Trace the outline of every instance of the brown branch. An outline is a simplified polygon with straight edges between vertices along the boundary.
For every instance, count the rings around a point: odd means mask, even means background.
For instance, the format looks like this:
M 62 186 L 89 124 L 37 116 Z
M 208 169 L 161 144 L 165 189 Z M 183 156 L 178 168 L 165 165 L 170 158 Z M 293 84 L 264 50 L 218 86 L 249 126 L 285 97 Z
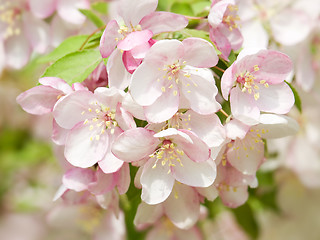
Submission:
M 87 38 L 84 42 L 79 49 L 80 51 L 83 50 L 84 47 L 91 37 L 96 33 L 100 31 L 105 28 L 106 28 L 106 25 L 102 26 L 97 29 L 87 37 Z

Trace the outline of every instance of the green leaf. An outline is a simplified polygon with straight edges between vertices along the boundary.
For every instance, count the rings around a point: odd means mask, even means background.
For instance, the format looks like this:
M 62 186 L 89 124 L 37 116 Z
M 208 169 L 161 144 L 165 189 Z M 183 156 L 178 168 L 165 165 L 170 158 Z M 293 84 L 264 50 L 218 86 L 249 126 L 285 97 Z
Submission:
M 108 3 L 104 2 L 94 2 L 96 3 L 92 3 L 91 6 L 92 9 L 102 14 L 106 14 L 104 15 L 108 14 Z
M 191 5 L 193 12 L 195 15 L 196 16 L 207 16 L 209 12 L 211 3 L 210 1 L 198 1 L 200 2 L 196 2 Z
M 294 95 L 295 101 L 295 105 L 299 111 L 301 113 L 302 113 L 302 109 L 301 100 L 299 95 L 297 91 L 289 82 L 285 81 L 288 84 L 292 91 Z
M 259 234 L 259 227 L 257 222 L 254 216 L 254 213 L 248 203 L 245 203 L 245 204 L 237 208 L 233 209 L 232 210 L 236 218 L 238 223 L 248 234 L 250 236 L 254 239 L 258 239 L 257 238 Z
M 99 28 L 104 26 L 105 25 L 103 21 L 103 20 L 100 19 L 95 13 L 90 10 L 86 9 L 79 9 L 80 12 L 88 18 L 91 22 L 95 24 L 95 26 Z
M 78 51 L 88 37 L 87 35 L 77 35 L 79 36 L 74 36 L 70 37 L 65 40 L 55 49 L 50 53 L 49 54 L 39 58 L 38 61 L 40 63 L 53 62 L 72 52 Z
M 179 3 L 178 2 L 174 3 L 171 7 L 171 12 L 175 13 L 189 16 L 193 16 L 194 14 L 192 9 L 190 5 L 191 4 L 185 3 Z
M 98 65 L 102 60 L 99 50 L 85 50 L 83 51 L 79 51 L 71 53 L 63 57 L 48 67 L 42 77 L 58 77 L 65 80 L 70 85 L 76 82 L 81 82 L 86 79 L 89 75 Z

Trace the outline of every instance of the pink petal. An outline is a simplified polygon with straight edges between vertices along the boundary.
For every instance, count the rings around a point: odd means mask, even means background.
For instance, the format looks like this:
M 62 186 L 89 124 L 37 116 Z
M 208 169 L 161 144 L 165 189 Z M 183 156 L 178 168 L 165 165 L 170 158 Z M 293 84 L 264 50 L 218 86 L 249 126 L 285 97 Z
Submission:
M 256 133 L 250 133 L 243 139 L 236 139 L 231 148 L 227 152 L 227 158 L 229 163 L 238 170 L 244 174 L 254 175 L 262 163 L 264 159 L 264 145 L 261 139 L 254 134 Z
M 141 30 L 143 31 L 138 31 L 132 32 L 123 39 L 124 40 L 119 41 L 117 47 L 122 50 L 127 51 L 129 51 L 138 46 L 148 42 L 153 35 L 153 33 L 149 30 Z
M 234 117 L 239 120 L 248 125 L 253 125 L 258 123 L 259 121 L 260 111 L 258 107 L 256 106 L 258 102 L 254 100 L 253 96 L 249 95 L 248 93 L 244 93 L 237 87 L 236 87 L 231 90 L 230 97 L 230 99 L 231 111 Z
M 156 34 L 164 32 L 170 32 L 177 31 L 186 27 L 188 23 L 188 19 L 181 15 L 176 14 L 168 12 L 158 12 L 158 11 L 150 14 L 142 18 L 140 22 L 142 29 L 147 29 L 151 30 L 154 34 Z
M 260 122 L 261 123 L 256 126 L 254 126 L 254 130 L 261 134 L 262 138 L 268 138 L 266 139 L 275 138 L 279 138 L 288 136 L 296 134 L 299 130 L 299 124 L 294 119 L 284 115 L 266 114 L 261 114 L 260 117 Z
M 97 170 L 99 171 L 96 171 L 96 181 L 93 182 L 89 184 L 88 189 L 92 194 L 97 195 L 101 195 L 111 191 L 114 189 L 116 182 L 113 174 L 106 174 L 101 171 L 101 170 Z
M 122 54 L 120 50 L 116 49 L 111 53 L 111 54 L 108 60 L 107 66 L 108 78 L 109 87 L 114 87 L 123 90 L 129 86 L 131 75 L 126 69 L 122 60 Z
M 260 98 L 256 101 L 258 106 L 261 111 L 270 112 L 279 114 L 283 114 L 288 113 L 294 104 L 295 101 L 293 93 L 290 87 L 284 82 L 279 84 L 273 85 L 269 85 L 268 89 L 264 87 L 260 88 L 259 92 L 260 94 Z
M 206 143 L 204 142 L 199 138 L 192 132 L 188 130 L 182 129 L 181 129 L 177 131 L 179 131 L 188 135 L 192 141 L 192 143 L 188 142 L 183 139 L 183 141 L 181 141 L 178 137 L 174 138 L 174 142 L 178 145 L 176 146 L 182 149 L 184 152 L 192 161 L 197 162 L 203 162 L 208 160 L 210 156 L 210 150 Z
M 58 100 L 58 96 L 59 96 L 64 93 L 63 92 L 48 86 L 36 86 L 22 93 L 18 96 L 16 100 L 19 105 L 27 112 L 32 114 L 41 115 L 51 112 L 54 106 Z
M 162 75 L 163 77 L 163 71 L 159 71 L 157 66 L 148 64 L 144 62 L 136 69 L 132 76 L 131 82 L 130 91 L 132 97 L 139 105 L 144 106 L 148 106 L 154 103 L 156 99 L 160 97 L 162 93 L 161 88 L 163 84 L 162 82 L 163 80 Z M 160 81 L 156 80 L 160 79 Z
M 133 128 L 136 128 L 136 124 L 134 120 L 132 115 L 122 107 L 121 108 L 121 104 L 118 104 L 116 112 L 116 117 L 115 117 L 118 124 L 121 129 L 125 131 L 126 130 Z
M 75 168 L 68 170 L 64 175 L 62 181 L 65 187 L 72 190 L 79 192 L 88 189 L 88 185 L 96 180 L 95 172 L 90 169 L 86 169 Z
M 257 79 L 256 81 L 264 80 L 271 84 L 277 84 L 283 82 L 292 70 L 292 62 L 288 56 L 280 52 L 271 50 L 262 50 L 257 53 L 253 55 L 249 55 L 243 58 L 236 63 L 237 73 L 248 71 L 253 72 L 253 74 Z M 254 71 L 254 65 L 258 65 L 259 69 L 258 71 Z
M 85 125 L 81 122 L 75 126 L 70 132 L 66 140 L 65 151 L 65 156 L 68 161 L 74 166 L 84 168 L 90 167 L 102 159 L 106 153 L 108 144 L 108 134 L 101 134 L 99 140 L 96 140 L 96 135 L 100 135 L 100 129 L 96 128 L 92 130 L 89 129 L 89 126 Z
M 162 164 L 158 164 L 154 168 L 156 159 L 153 158 L 148 160 L 146 164 L 144 165 L 140 181 L 142 186 L 142 192 L 141 199 L 148 204 L 152 204 L 151 205 L 160 203 L 166 200 L 169 196 L 172 190 L 175 181 L 174 177 L 170 174 L 168 174 L 169 167 L 166 163 L 163 167 Z
M 188 38 L 182 41 L 183 44 L 185 53 L 182 60 L 186 61 L 186 64 L 189 65 L 196 67 L 203 68 L 209 68 L 215 66 L 218 62 L 219 59 L 217 55 L 213 46 L 207 41 L 200 38 L 196 38 L 192 37 L 193 38 Z
M 46 51 L 50 43 L 50 31 L 49 26 L 45 21 L 36 18 L 30 14 L 23 14 L 24 28 L 26 35 L 30 42 L 34 51 L 35 51 L 42 54 Z
M 237 138 L 243 139 L 246 135 L 248 131 L 250 128 L 248 125 L 244 124 L 236 119 L 232 119 L 230 122 L 226 123 L 225 127 L 226 129 L 227 137 L 234 140 Z
M 119 15 L 122 16 L 124 21 L 127 26 L 134 26 L 138 25 L 141 19 L 145 16 L 155 11 L 157 6 L 158 2 L 157 0 L 131 0 L 129 1 L 125 0 L 121 0 L 120 2 Z
M 220 104 L 216 101 L 215 96 L 217 95 L 218 91 L 211 71 L 207 69 L 200 69 L 192 68 L 188 66 L 188 68 L 185 68 L 185 72 L 189 73 L 191 75 L 190 78 L 180 76 L 180 80 L 185 83 L 181 85 L 181 89 L 185 98 L 189 101 L 191 109 L 196 112 L 200 114 L 211 114 L 217 112 L 221 108 Z
M 132 74 L 141 63 L 142 61 L 141 59 L 137 59 L 132 56 L 131 51 L 124 51 L 122 55 L 122 60 L 125 67 L 127 71 L 131 74 Z
M 226 36 L 224 35 L 220 29 L 221 28 L 210 28 L 209 30 L 209 34 L 210 38 L 215 44 L 217 48 L 221 53 L 221 55 L 224 59 L 228 61 L 228 58 L 230 54 L 231 50 L 231 44 Z
M 73 24 L 79 25 L 83 24 L 86 19 L 86 17 L 77 9 L 89 9 L 90 7 L 90 2 L 87 0 L 67 0 L 69 1 L 63 0 L 57 0 L 57 11 L 60 17 L 66 21 Z
M 60 126 L 64 128 L 69 129 L 73 128 L 76 124 L 85 120 L 86 119 L 91 119 L 95 117 L 95 113 L 90 114 L 87 109 L 90 107 L 89 103 L 96 101 L 96 99 L 91 91 L 77 91 L 70 94 L 64 98 L 56 104 L 53 113 L 54 117 L 56 121 Z M 81 113 L 85 112 L 85 114 Z
M 185 155 L 184 155 L 180 157 L 181 159 L 182 167 L 181 165 L 177 163 L 176 166 L 171 168 L 172 174 L 176 180 L 184 184 L 195 187 L 207 187 L 211 185 L 214 181 L 216 177 L 216 167 L 212 160 L 210 159 L 204 162 L 195 162 L 190 159 Z
M 200 194 L 210 201 L 214 201 L 219 195 L 219 193 L 217 189 L 214 185 L 213 183 L 211 186 L 204 188 L 196 188 L 199 194 Z
M 55 144 L 60 145 L 65 145 L 66 140 L 67 136 L 68 135 L 70 130 L 68 129 L 61 128 L 56 122 L 57 121 L 53 120 L 52 138 L 52 140 Z
M 182 184 L 175 184 L 172 192 L 168 198 L 164 203 L 165 212 L 168 217 L 174 225 L 181 229 L 188 229 L 194 225 L 198 221 L 200 209 L 199 197 L 197 193 L 193 188 L 186 186 Z
M 165 121 L 169 119 L 178 111 L 179 103 L 179 94 L 174 95 L 174 92 L 178 92 L 178 88 L 175 84 L 172 88 L 166 88 L 166 90 L 152 105 L 144 107 L 145 116 L 149 122 L 155 123 L 159 123 Z
M 111 153 L 113 152 L 107 152 L 103 159 L 98 162 L 99 166 L 103 172 L 107 174 L 116 172 L 122 167 L 124 162 L 116 157 Z
M 114 50 L 117 44 L 117 43 L 116 39 L 120 39 L 121 38 L 121 34 L 119 32 L 118 34 L 119 26 L 116 20 L 111 20 L 107 25 L 101 37 L 99 49 L 102 57 L 105 58 L 109 57 L 110 55 Z
M 156 146 L 160 143 L 158 139 L 153 137 L 154 133 L 153 131 L 142 128 L 137 128 L 133 129 L 130 129 L 126 131 L 119 135 L 119 136 L 115 141 L 112 146 L 112 151 L 115 156 L 124 161 L 129 162 L 138 161 L 149 155 L 153 153 L 156 148 Z
M 184 129 L 187 129 L 192 131 L 193 132 L 209 146 L 209 147 L 218 146 L 224 142 L 225 138 L 225 131 L 221 123 L 219 118 L 215 114 L 205 115 L 201 115 L 189 109 L 186 113 L 181 116 L 182 120 L 185 125 L 184 124 Z
M 17 36 L 13 36 L 7 39 L 4 43 L 4 47 L 6 59 L 6 65 L 14 69 L 19 69 L 26 65 L 29 60 L 31 53 L 31 47 L 29 43 L 26 39 L 24 35 L 26 33 L 22 32 Z
M 73 91 L 69 84 L 68 84 L 63 80 L 59 78 L 55 77 L 44 77 L 39 79 L 39 83 L 40 83 L 45 86 L 49 86 L 56 89 L 61 91 L 66 94 L 72 93 Z
M 117 173 L 114 173 L 119 175 L 117 182 L 117 188 L 120 195 L 124 194 L 128 191 L 130 184 L 131 179 L 130 175 L 130 171 L 129 164 L 125 163 L 123 165 Z
M 238 207 L 246 202 L 248 198 L 248 195 L 247 186 L 243 186 L 239 187 L 236 187 L 235 190 L 231 187 L 226 189 L 224 188 L 221 190 L 220 191 L 219 195 L 224 205 L 225 205 L 231 208 L 235 208 Z
M 29 5 L 31 13 L 38 18 L 46 18 L 53 14 L 54 10 L 55 12 L 56 4 L 56 0 L 45 0 L 47 1 L 39 0 L 28 0 Z
M 281 11 L 270 19 L 270 24 L 273 36 L 275 40 L 284 45 L 294 45 L 300 42 L 306 38 L 312 29 L 312 24 L 309 23 L 313 20 L 304 11 L 291 9 L 290 8 L 286 8 Z M 297 33 L 297 29 L 300 31 Z M 287 20 L 290 19 L 290 21 Z
M 172 40 L 162 40 L 155 43 L 150 49 L 145 57 L 144 61 L 161 68 L 159 71 L 164 75 L 166 73 L 161 69 L 166 65 L 170 65 L 176 62 L 177 60 L 182 58 L 184 54 L 185 54 L 183 44 L 179 41 L 174 39 Z
M 146 204 L 145 202 L 141 202 L 138 207 L 134 220 L 134 222 L 135 226 L 139 228 L 139 227 L 144 225 L 145 224 L 154 224 L 163 214 L 163 208 L 161 204 L 153 205 Z
M 233 86 L 235 80 L 234 77 L 234 64 L 233 64 L 228 68 L 226 69 L 222 76 L 221 81 L 221 89 L 222 95 L 225 100 L 228 100 L 228 97 L 231 90 Z

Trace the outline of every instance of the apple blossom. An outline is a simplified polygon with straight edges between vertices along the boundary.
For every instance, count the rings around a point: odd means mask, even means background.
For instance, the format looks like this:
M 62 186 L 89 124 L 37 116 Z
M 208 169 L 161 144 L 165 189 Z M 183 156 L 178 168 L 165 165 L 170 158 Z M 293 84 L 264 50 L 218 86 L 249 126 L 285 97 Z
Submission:
M 92 166 L 97 162 L 105 173 L 115 172 L 122 166 L 123 162 L 115 157 L 110 151 L 110 147 L 113 141 L 122 131 L 135 126 L 132 116 L 125 110 L 121 107 L 121 103 L 124 93 L 114 88 L 105 88 L 99 87 L 93 93 L 89 91 L 78 91 L 71 94 L 60 101 L 55 107 L 53 113 L 55 119 L 60 127 L 70 130 L 66 139 L 65 150 L 66 159 L 74 166 L 85 168 Z M 110 164 L 104 164 L 106 160 Z
M 210 12 L 208 16 L 210 38 L 221 52 L 223 58 L 227 61 L 231 50 L 238 50 L 242 47 L 243 38 L 237 23 L 240 19 L 237 13 L 238 8 L 234 0 L 223 0 L 219 1 L 214 1 L 211 6 Z
M 190 186 L 201 187 L 206 187 L 212 184 L 215 178 L 215 165 L 210 158 L 210 150 L 207 145 L 194 134 L 187 130 L 179 130 L 172 128 L 164 130 L 158 133 L 144 128 L 134 128 L 126 131 L 119 135 L 112 147 L 112 152 L 120 159 L 127 162 L 133 162 L 141 160 L 145 158 L 149 158 L 143 166 L 140 180 L 142 187 L 142 200 L 149 204 L 155 204 L 160 203 L 167 199 L 172 190 L 175 180 Z
M 230 103 L 233 116 L 237 119 L 249 125 L 257 124 L 259 121 L 260 111 L 282 114 L 288 113 L 294 104 L 294 97 L 291 89 L 284 81 L 285 79 L 292 69 L 292 63 L 288 56 L 277 51 L 269 50 L 261 50 L 254 54 L 247 54 L 245 50 L 243 50 L 238 57 L 238 58 L 224 73 L 221 80 L 221 88 L 224 99 L 227 100 L 230 93 Z
M 145 57 L 143 62 L 136 70 L 132 76 L 132 81 L 129 89 L 133 98 L 139 105 L 144 106 L 145 114 L 148 121 L 158 123 L 169 119 L 177 112 L 182 101 L 194 111 L 200 114 L 210 114 L 216 112 L 221 106 L 215 99 L 217 91 L 212 73 L 206 68 L 211 67 L 217 64 L 218 58 L 212 45 L 208 42 L 199 38 L 187 38 L 181 42 L 177 40 L 163 40 L 159 41 L 152 46 Z

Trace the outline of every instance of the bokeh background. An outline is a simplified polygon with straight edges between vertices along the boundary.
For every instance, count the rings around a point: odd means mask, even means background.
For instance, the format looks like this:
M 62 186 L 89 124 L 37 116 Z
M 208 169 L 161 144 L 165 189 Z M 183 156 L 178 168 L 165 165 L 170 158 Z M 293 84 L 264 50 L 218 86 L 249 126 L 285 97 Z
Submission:
M 75 23 L 60 12 L 69 8 L 62 4 L 60 11 L 56 9 L 44 16 L 37 16 L 30 7 L 30 0 L 21 0 L 17 2 L 21 8 L 15 8 L 18 16 L 23 10 L 47 26 L 44 32 L 49 34 L 44 50 L 31 48 L 26 64 L 15 65 L 11 64 L 12 56 L 2 49 L 8 47 L 2 35 L 0 50 L 0 194 L 0 239 L 17 240 L 30 240 L 115 239 L 119 239 L 119 236 L 114 236 L 107 230 L 113 226 L 119 227 L 115 219 L 114 225 L 105 223 L 106 219 L 102 215 L 102 210 L 95 207 L 82 205 L 66 206 L 61 200 L 53 201 L 53 197 L 61 184 L 61 180 L 64 170 L 58 156 L 62 151 L 51 142 L 52 121 L 49 116 L 35 116 L 25 113 L 16 102 L 16 98 L 20 93 L 37 85 L 39 79 L 48 64 L 38 61 L 44 54 L 48 53 L 67 37 L 76 34 L 90 34 L 97 28 L 83 16 L 74 15 L 82 21 Z M 205 239 L 214 240 L 254 239 L 265 240 L 301 239 L 320 240 L 320 148 L 320 83 L 320 38 L 319 15 L 316 16 L 311 29 L 299 43 L 289 46 L 273 44 L 269 47 L 284 51 L 292 57 L 296 65 L 296 72 L 304 73 L 300 82 L 293 78 L 293 84 L 299 93 L 302 104 L 302 114 L 296 108 L 289 114 L 299 122 L 301 127 L 299 133 L 295 136 L 268 142 L 269 157 L 258 174 L 259 188 L 251 190 L 248 202 L 243 206 L 234 210 L 226 209 L 218 199 L 212 203 L 208 214 L 213 217 L 211 221 L 203 220 L 199 222 Z M 181 13 L 192 14 L 188 6 L 200 2 L 204 5 L 211 1 L 182 0 L 170 1 L 159 1 L 159 10 L 168 10 L 170 5 L 172 10 Z M 87 2 L 93 6 L 105 3 L 108 8 L 105 12 L 96 12 L 106 22 L 113 13 L 112 6 L 108 1 L 95 1 L 69 0 L 72 10 L 83 7 L 83 2 Z M 0 32 L 5 30 L 4 26 L 6 10 L 16 1 L 0 0 Z M 309 1 L 305 4 L 311 9 L 320 6 L 319 1 Z M 311 77 L 315 78 L 311 88 L 307 89 L 303 84 Z M 25 57 L 16 46 L 14 59 Z M 299 66 L 304 66 L 306 71 L 299 70 Z M 18 25 L 12 29 L 20 29 Z M 296 29 L 298 35 L 300 29 Z

